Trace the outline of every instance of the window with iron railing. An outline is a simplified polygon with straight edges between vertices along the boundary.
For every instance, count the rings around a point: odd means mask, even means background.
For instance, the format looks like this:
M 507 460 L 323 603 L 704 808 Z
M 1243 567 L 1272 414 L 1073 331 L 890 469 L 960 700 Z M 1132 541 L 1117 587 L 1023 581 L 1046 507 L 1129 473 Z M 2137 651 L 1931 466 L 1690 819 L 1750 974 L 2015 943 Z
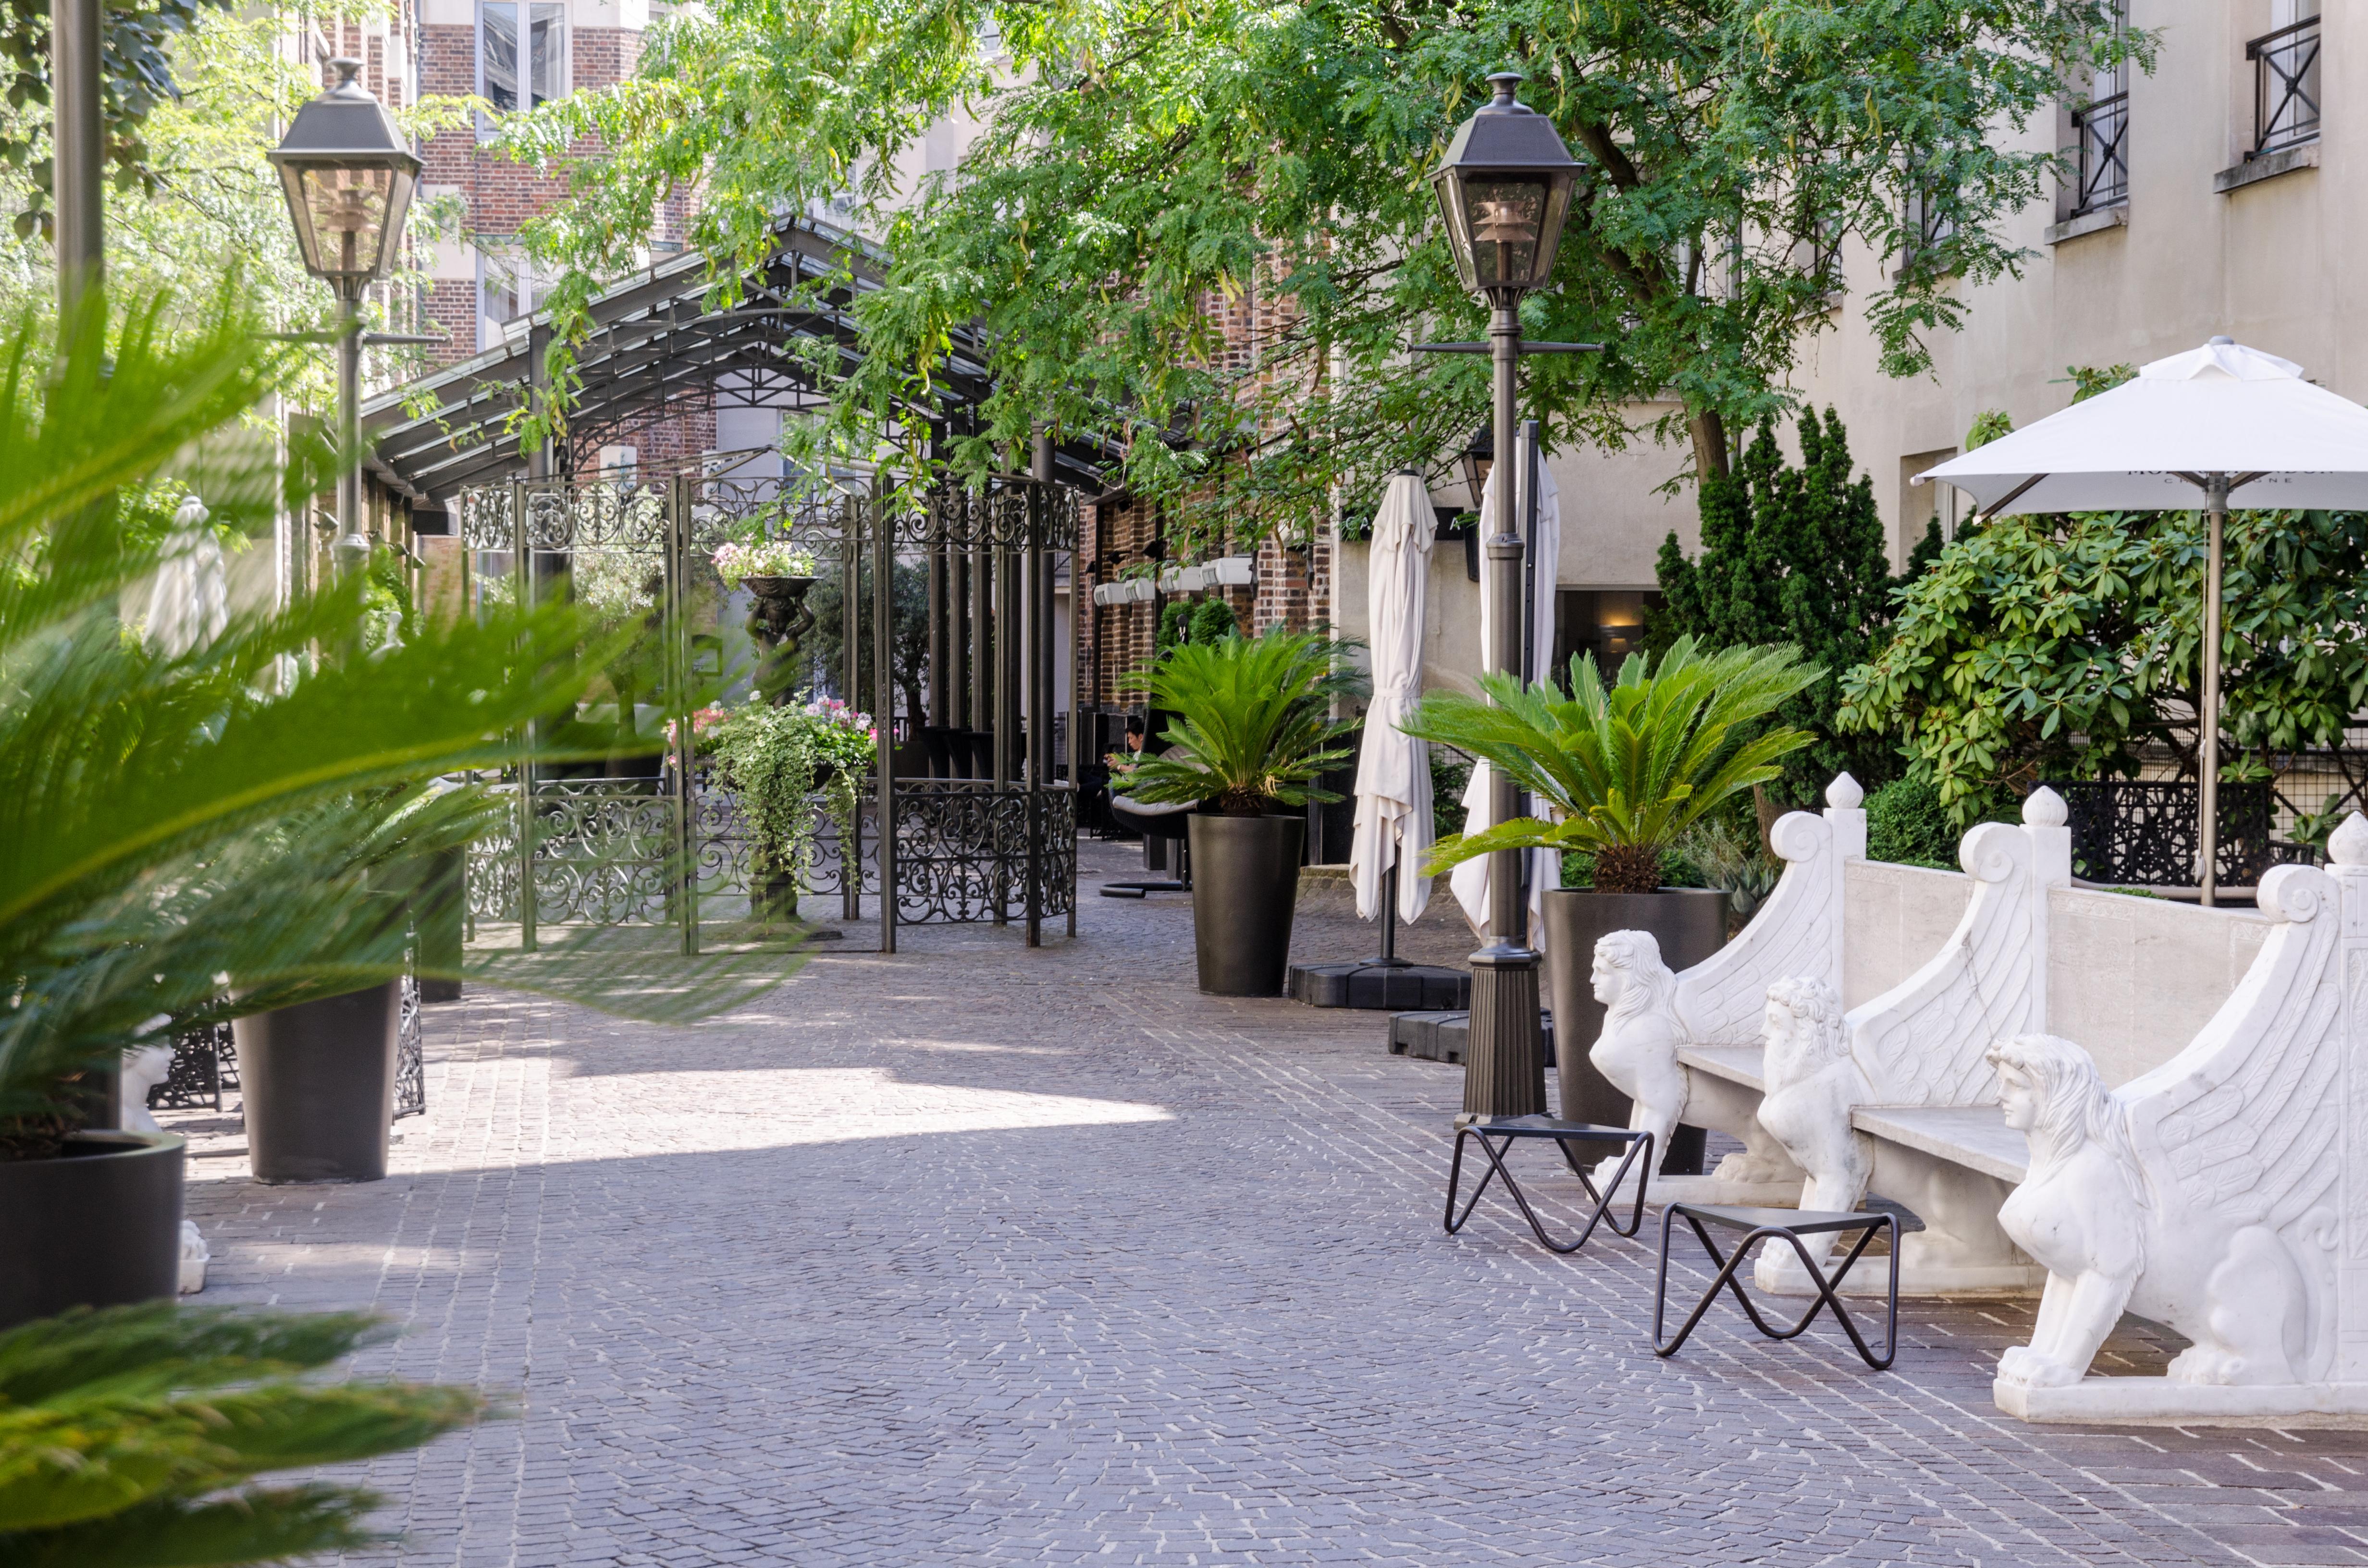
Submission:
M 2255 102 L 2253 144 L 2246 155 L 2248 161 L 2317 139 L 2321 119 L 2319 78 L 2320 17 L 2311 15 L 2248 42 L 2245 55 L 2254 67 Z
M 2126 202 L 2129 193 L 2127 151 L 2129 122 L 2127 92 L 2117 92 L 2073 112 L 2072 121 L 2078 138 L 2076 198 L 2070 216 L 2076 217 Z

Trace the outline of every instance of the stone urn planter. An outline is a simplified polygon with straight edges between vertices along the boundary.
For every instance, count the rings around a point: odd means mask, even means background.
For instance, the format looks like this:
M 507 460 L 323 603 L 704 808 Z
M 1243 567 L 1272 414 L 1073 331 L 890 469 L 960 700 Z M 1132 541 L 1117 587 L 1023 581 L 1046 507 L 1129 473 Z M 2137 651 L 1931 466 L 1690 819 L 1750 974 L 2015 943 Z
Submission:
M 1223 816 L 1194 812 L 1189 821 L 1198 983 L 1203 993 L 1224 995 L 1276 996 L 1282 995 L 1306 825 L 1305 815 Z
M 176 1134 L 93 1131 L 70 1135 L 61 1154 L 46 1158 L 0 1162 L 0 1330 L 79 1306 L 100 1307 L 176 1297 L 180 1279 L 186 1142 Z
M 1632 1102 L 1596 1069 L 1588 1054 L 1601 1030 L 1605 1008 L 1593 994 L 1592 969 L 1597 940 L 1614 930 L 1641 930 L 1653 935 L 1664 961 L 1674 971 L 1704 960 L 1725 945 L 1728 895 L 1721 890 L 1665 888 L 1650 893 L 1611 893 L 1585 889 L 1551 889 L 1543 897 L 1547 971 L 1555 1028 L 1557 1076 L 1564 1117 L 1612 1126 L 1627 1126 Z M 1701 1128 L 1680 1127 L 1660 1168 L 1668 1174 L 1692 1174 L 1701 1170 L 1704 1135 Z
M 394 1102 L 401 981 L 393 979 L 380 985 L 235 1019 L 233 1025 L 251 1163 L 255 1179 L 268 1184 L 375 1181 L 385 1176 Z

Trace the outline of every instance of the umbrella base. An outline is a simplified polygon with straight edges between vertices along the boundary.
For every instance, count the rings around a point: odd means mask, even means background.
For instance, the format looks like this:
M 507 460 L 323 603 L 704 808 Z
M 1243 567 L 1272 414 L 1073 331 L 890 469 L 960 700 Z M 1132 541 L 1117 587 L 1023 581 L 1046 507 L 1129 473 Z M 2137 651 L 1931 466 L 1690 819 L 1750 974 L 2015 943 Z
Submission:
M 1409 1009 L 1449 1009 L 1469 1006 L 1470 976 L 1467 971 L 1440 966 L 1417 965 L 1402 960 L 1387 963 L 1367 960 L 1294 964 L 1289 969 L 1285 994 L 1311 1006 L 1398 1011 Z
M 1465 1061 L 1470 1015 L 1468 1010 L 1407 1011 L 1391 1018 L 1389 1051 L 1417 1059 L 1460 1064 Z M 1553 1015 L 1542 1012 L 1541 1020 L 1545 1053 L 1544 1066 L 1551 1068 L 1556 1064 Z

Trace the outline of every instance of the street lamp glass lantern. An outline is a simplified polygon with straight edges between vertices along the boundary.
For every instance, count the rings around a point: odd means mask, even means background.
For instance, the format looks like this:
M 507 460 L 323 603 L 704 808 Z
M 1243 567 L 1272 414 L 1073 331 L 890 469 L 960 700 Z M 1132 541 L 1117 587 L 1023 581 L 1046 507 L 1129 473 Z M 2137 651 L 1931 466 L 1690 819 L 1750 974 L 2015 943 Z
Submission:
M 268 156 L 279 170 L 308 272 L 341 287 L 356 288 L 386 276 L 393 262 L 420 165 L 381 105 L 355 80 L 361 62 L 342 59 L 332 62 L 342 75 L 338 85 L 302 106 L 280 145 Z
M 1522 78 L 1513 72 L 1491 75 L 1494 98 L 1459 127 L 1445 158 L 1431 176 L 1460 277 L 1467 290 L 1492 296 L 1541 290 L 1550 278 L 1578 167 L 1548 119 L 1515 100 L 1514 90 Z
M 1460 465 L 1469 488 L 1472 509 L 1476 512 L 1480 509 L 1486 483 L 1493 466 L 1495 452 L 1494 426 L 1483 425 L 1477 428 L 1460 454 Z

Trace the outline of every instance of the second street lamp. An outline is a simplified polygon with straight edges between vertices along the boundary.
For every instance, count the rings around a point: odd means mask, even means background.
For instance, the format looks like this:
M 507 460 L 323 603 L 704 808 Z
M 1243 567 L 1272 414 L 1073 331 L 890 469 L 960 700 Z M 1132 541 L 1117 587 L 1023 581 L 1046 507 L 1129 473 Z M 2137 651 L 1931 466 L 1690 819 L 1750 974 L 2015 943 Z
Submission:
M 360 335 L 358 309 L 365 288 L 387 276 L 397 250 L 420 165 L 385 109 L 357 80 L 362 62 L 337 58 L 338 83 L 301 108 L 281 143 L 267 156 L 279 170 L 308 272 L 332 284 L 339 302 L 336 327 L 339 472 L 336 554 L 342 569 L 357 569 L 368 558 L 369 541 L 359 531 L 361 511 L 359 421 Z
M 1493 98 L 1461 126 L 1432 180 L 1461 280 L 1491 305 L 1488 349 L 1493 363 L 1493 471 L 1497 478 L 1489 516 L 1482 519 L 1490 636 L 1483 665 L 1490 673 L 1529 673 L 1522 668 L 1521 562 L 1524 550 L 1515 524 L 1516 455 L 1520 298 L 1548 282 L 1578 168 L 1549 120 L 1516 100 L 1519 73 L 1491 74 Z M 1528 1115 L 1545 1109 L 1537 952 L 1526 944 L 1520 850 L 1502 850 L 1490 855 L 1488 942 L 1474 955 L 1464 1111 L 1479 1115 Z M 1518 793 L 1510 778 L 1493 772 L 1492 819 L 1501 824 L 1519 814 Z M 1574 1040 L 1561 1049 L 1584 1049 Z

